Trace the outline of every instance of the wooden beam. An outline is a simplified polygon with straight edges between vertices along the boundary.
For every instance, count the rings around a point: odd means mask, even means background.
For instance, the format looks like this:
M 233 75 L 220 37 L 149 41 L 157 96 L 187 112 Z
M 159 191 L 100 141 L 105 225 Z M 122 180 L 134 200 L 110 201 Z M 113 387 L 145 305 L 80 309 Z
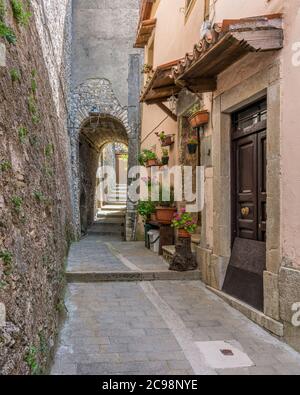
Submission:
M 170 109 L 161 102 L 157 102 L 159 103 L 156 103 L 159 108 L 163 111 L 176 122 L 177 122 L 178 119 L 176 115 L 174 114 L 173 113 Z

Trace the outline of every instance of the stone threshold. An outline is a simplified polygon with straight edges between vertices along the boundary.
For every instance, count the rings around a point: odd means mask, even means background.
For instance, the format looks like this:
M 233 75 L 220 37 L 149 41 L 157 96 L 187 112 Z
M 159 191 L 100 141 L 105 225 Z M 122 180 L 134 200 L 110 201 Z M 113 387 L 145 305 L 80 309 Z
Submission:
M 86 283 L 109 282 L 118 282 L 122 281 L 126 282 L 155 281 L 163 280 L 180 281 L 186 280 L 187 281 L 200 280 L 200 273 L 197 269 L 196 271 L 181 272 L 167 271 L 159 271 L 155 272 L 151 271 L 147 272 L 83 272 L 66 272 L 66 278 L 68 283 Z
M 284 328 L 283 324 L 267 316 L 263 312 L 259 311 L 247 304 L 223 292 L 209 286 L 206 286 L 206 288 L 221 298 L 231 306 L 240 312 L 252 321 L 278 337 L 284 337 Z

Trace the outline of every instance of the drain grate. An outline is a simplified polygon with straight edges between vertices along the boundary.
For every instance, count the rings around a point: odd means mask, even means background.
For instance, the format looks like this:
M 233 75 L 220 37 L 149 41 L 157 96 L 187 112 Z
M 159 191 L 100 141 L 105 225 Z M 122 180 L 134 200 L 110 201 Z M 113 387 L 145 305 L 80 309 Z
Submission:
M 222 349 L 224 350 L 220 350 L 223 355 L 226 356 L 234 356 L 234 354 L 232 350 L 226 349 Z

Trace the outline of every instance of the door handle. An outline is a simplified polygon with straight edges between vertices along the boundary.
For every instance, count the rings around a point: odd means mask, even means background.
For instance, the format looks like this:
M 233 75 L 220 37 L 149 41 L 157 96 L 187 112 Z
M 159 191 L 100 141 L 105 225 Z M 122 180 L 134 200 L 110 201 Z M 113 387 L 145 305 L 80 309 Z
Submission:
M 250 213 L 250 208 L 248 207 L 245 207 L 241 208 L 241 213 L 243 217 L 248 217 Z

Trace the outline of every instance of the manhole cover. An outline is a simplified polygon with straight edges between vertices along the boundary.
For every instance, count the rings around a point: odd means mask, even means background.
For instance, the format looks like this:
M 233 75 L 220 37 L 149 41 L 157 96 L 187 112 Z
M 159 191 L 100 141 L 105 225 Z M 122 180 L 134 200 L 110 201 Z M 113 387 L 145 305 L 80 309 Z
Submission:
M 206 364 L 210 367 L 214 369 L 229 369 L 249 367 L 254 366 L 254 364 L 248 356 L 247 354 L 242 351 L 242 347 L 237 341 L 231 340 L 233 341 L 219 341 L 201 342 L 197 342 L 196 344 L 204 359 Z

